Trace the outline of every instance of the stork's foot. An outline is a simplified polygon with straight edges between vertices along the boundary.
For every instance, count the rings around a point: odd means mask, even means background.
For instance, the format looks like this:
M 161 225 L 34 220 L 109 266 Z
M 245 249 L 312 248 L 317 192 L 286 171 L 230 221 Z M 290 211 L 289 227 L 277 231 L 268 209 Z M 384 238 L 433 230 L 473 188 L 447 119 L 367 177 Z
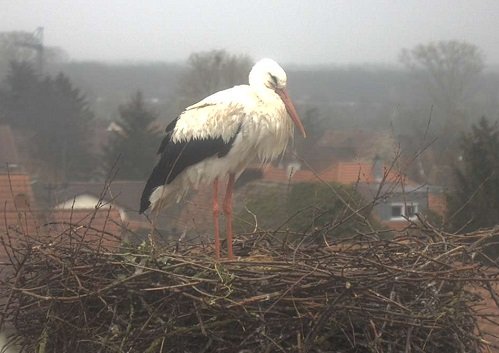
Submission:
M 152 257 L 154 257 L 157 252 L 159 245 L 159 240 L 157 236 L 153 233 L 148 234 L 149 252 Z

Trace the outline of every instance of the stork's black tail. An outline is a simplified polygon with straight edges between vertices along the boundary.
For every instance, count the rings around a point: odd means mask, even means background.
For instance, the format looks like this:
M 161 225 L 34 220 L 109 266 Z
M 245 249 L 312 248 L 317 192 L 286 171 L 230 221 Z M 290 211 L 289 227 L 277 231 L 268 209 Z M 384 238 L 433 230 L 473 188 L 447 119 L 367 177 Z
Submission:
M 153 192 L 156 188 L 165 184 L 166 178 L 165 172 L 164 172 L 161 167 L 159 162 L 154 168 L 144 188 L 140 201 L 140 206 L 139 213 L 141 214 L 151 206 L 150 197 Z
M 144 188 L 140 201 L 140 208 L 139 213 L 142 213 L 151 206 L 150 197 L 156 188 L 165 184 L 168 176 L 170 182 L 175 177 L 171 175 L 172 162 L 170 156 L 173 154 L 169 152 L 171 149 L 171 135 L 179 118 L 179 117 L 170 122 L 166 128 L 166 134 L 161 143 L 157 153 L 162 156 L 154 168 Z M 175 163 L 178 158 L 178 156 L 174 155 Z

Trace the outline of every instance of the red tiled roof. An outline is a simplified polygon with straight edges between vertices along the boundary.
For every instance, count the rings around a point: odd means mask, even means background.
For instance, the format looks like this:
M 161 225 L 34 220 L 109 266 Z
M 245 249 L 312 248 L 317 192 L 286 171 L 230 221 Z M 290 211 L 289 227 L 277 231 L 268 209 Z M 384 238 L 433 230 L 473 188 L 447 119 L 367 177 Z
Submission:
M 343 184 L 353 184 L 359 182 L 372 183 L 376 182 L 373 166 L 372 162 L 338 162 L 332 164 L 320 172 L 316 173 L 309 170 L 299 170 L 293 173 L 288 172 L 286 169 L 278 168 L 268 165 L 263 168 L 263 179 L 268 181 L 281 182 L 316 182 L 320 180 L 328 182 L 335 182 Z M 406 184 L 414 184 L 408 180 L 399 172 L 384 165 L 383 173 L 386 177 L 386 182 L 398 182 L 403 179 Z

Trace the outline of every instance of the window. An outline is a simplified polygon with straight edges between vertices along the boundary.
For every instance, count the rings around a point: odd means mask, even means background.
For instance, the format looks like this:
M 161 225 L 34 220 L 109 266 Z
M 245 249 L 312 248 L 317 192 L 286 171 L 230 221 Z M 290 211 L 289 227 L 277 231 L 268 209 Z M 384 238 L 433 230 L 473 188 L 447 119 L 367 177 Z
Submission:
M 395 218 L 402 217 L 402 208 L 404 208 L 400 205 L 392 205 L 391 208 L 391 218 Z
M 416 203 L 410 202 L 412 203 L 393 203 L 391 204 L 391 208 L 390 219 L 395 220 L 403 220 L 407 218 L 411 219 L 415 219 L 418 211 L 418 204 Z
M 417 212 L 417 209 L 415 205 L 408 205 L 406 207 L 406 211 L 405 213 L 406 217 L 407 217 L 412 218 L 410 217 L 415 217 Z

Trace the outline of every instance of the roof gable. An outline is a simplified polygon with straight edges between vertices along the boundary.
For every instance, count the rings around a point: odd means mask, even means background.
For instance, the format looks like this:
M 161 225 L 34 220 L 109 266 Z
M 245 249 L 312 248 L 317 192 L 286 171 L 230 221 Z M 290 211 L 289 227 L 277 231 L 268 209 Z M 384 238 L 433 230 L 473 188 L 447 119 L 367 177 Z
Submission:
M 78 195 L 75 195 L 73 198 L 58 204 L 54 206 L 54 209 L 94 209 L 99 202 L 99 197 L 89 194 L 82 194 Z
M 93 197 L 97 201 L 101 200 L 105 202 L 111 203 L 129 212 L 138 211 L 140 198 L 145 182 L 139 181 L 114 181 L 108 185 L 104 182 L 74 182 L 66 184 L 65 187 L 59 190 L 55 194 L 54 204 L 59 205 L 66 203 L 71 203 L 77 198 L 84 196 L 88 198 Z

